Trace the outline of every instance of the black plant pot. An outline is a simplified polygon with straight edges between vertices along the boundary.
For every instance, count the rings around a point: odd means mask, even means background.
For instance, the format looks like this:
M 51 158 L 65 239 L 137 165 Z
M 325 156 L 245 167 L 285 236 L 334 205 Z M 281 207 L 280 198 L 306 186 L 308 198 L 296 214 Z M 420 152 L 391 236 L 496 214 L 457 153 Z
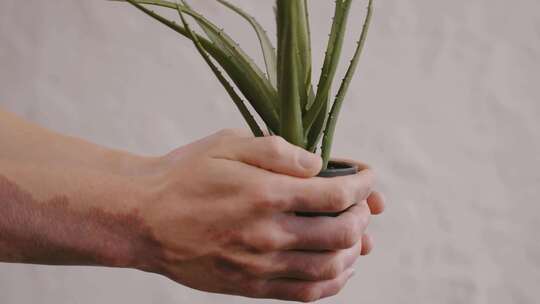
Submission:
M 319 177 L 330 178 L 342 176 L 353 175 L 358 173 L 358 166 L 344 162 L 330 161 L 328 165 L 326 170 L 321 171 L 317 176 Z M 342 211 L 337 213 L 319 213 L 297 212 L 296 215 L 299 216 L 310 217 L 325 216 L 336 217 L 347 210 Z

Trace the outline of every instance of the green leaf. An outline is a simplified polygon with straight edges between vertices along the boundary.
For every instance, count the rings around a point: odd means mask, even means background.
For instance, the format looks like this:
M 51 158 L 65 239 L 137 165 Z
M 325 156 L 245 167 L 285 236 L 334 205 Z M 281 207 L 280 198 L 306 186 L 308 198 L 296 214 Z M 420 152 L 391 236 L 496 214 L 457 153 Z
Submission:
M 352 0 L 337 0 L 336 4 L 332 27 L 328 43 L 323 66 L 319 81 L 315 100 L 308 110 L 303 120 L 305 132 L 310 133 L 316 121 L 319 121 L 316 126 L 319 127 L 312 131 L 315 134 L 321 134 L 324 126 L 320 124 L 320 114 L 322 111 L 326 115 L 329 106 L 328 103 L 333 83 L 340 60 L 344 38 L 347 26 L 347 22 Z M 311 140 L 319 140 L 320 136 L 310 136 L 309 147 L 317 144 Z
M 142 4 L 154 5 L 177 10 L 178 5 L 183 13 L 187 14 L 194 18 L 199 24 L 212 41 L 226 53 L 231 56 L 234 56 L 233 60 L 238 60 L 240 65 L 248 66 L 256 73 L 258 78 L 266 78 L 261 70 L 254 62 L 240 47 L 233 39 L 222 30 L 203 16 L 192 9 L 189 6 L 186 1 L 182 0 L 183 6 L 174 2 L 162 0 L 111 0 L 109 1 L 127 2 L 134 2 Z
M 109 0 L 107 1 L 120 2 L 135 2 L 139 4 L 145 4 L 159 6 L 172 9 L 176 9 L 176 3 L 170 1 L 160 0 L 113 0 Z
M 266 111 L 272 110 L 277 118 L 278 114 L 279 104 L 276 88 L 274 87 L 255 63 L 229 35 L 202 16 L 190 8 L 186 1 L 182 0 L 183 5 L 180 9 L 185 13 L 194 18 L 201 27 L 211 41 L 225 52 L 234 63 L 241 69 L 245 71 L 246 76 L 253 80 L 243 85 L 236 83 L 241 90 L 250 86 L 257 86 L 259 91 L 255 95 L 250 92 L 243 92 L 246 96 L 252 105 L 257 111 L 261 110 Z M 268 109 L 265 104 L 256 101 L 263 99 L 266 103 L 271 102 L 272 109 Z M 273 123 L 268 126 L 273 129 L 279 125 Z
M 301 10 L 304 0 L 278 0 L 277 4 L 278 26 L 278 89 L 281 99 L 280 121 L 281 125 L 280 131 L 280 135 L 293 144 L 304 148 L 305 144 L 302 121 L 302 97 L 307 98 L 307 90 L 302 80 L 305 80 L 304 69 L 301 65 L 301 61 L 299 55 L 303 46 L 301 41 L 307 38 L 302 36 L 305 24 L 301 24 L 299 16 L 305 12 Z
M 305 110 L 309 102 L 309 97 L 312 86 L 312 63 L 311 42 L 311 38 L 307 0 L 302 1 L 297 1 L 298 11 L 298 22 L 299 52 L 298 52 L 300 68 L 299 80 L 301 85 L 301 107 L 303 112 Z
M 311 40 L 308 13 L 307 1 L 303 0 L 277 0 L 276 16 L 278 27 L 278 75 L 281 74 L 280 69 L 284 68 L 284 62 L 282 59 L 288 55 L 283 53 L 289 51 L 279 46 L 283 45 L 282 39 L 286 37 L 284 31 L 287 31 L 289 27 L 294 25 L 294 36 L 296 40 L 296 46 L 295 53 L 298 71 L 297 75 L 298 79 L 298 88 L 300 96 L 300 102 L 302 115 L 308 104 L 312 88 L 311 78 L 312 76 L 312 65 Z M 278 92 L 280 85 L 280 81 L 278 76 Z
M 229 95 L 238 108 L 239 110 L 251 129 L 254 135 L 260 137 L 264 135 L 261 129 L 258 125 L 256 121 L 249 111 L 245 104 L 238 94 L 237 94 L 232 86 L 222 74 L 218 67 L 214 64 L 195 33 L 191 29 L 184 17 L 181 9 L 177 7 L 178 12 L 180 17 L 194 44 L 199 52 L 216 76 L 226 90 Z
M 229 59 L 240 72 L 237 83 L 236 81 L 237 86 L 241 89 L 257 112 L 259 112 L 269 127 L 273 130 L 278 130 L 279 123 L 276 104 L 278 104 L 277 92 L 263 74 L 253 62 L 229 36 L 216 26 L 208 22 L 200 15 L 192 11 L 184 11 L 194 18 L 206 32 L 211 41 L 225 52 Z M 264 113 L 270 113 L 265 116 Z
M 372 17 L 373 11 L 373 0 L 369 0 L 366 17 L 363 26 L 362 32 L 356 48 L 355 53 L 341 85 L 329 115 L 324 133 L 322 148 L 323 168 L 326 168 L 328 164 L 330 156 L 332 143 L 338 118 L 342 105 L 350 84 L 357 68 L 359 61 L 361 55 L 364 47 Z
M 190 7 L 185 0 L 181 0 L 184 5 L 179 7 L 181 10 L 195 19 L 205 32 L 212 42 L 216 44 L 231 56 L 238 56 L 239 64 L 246 65 L 250 67 L 255 72 L 259 78 L 265 78 L 263 73 L 257 65 L 228 34 L 200 14 L 193 10 Z
M 327 118 L 327 111 L 326 110 L 320 112 L 311 129 L 308 133 L 307 136 L 307 148 L 308 150 L 313 152 L 314 154 L 317 149 L 317 146 L 323 134 L 322 130 L 324 130 L 325 125 Z
M 247 13 L 245 11 L 238 7 L 225 0 L 217 0 L 217 1 L 238 14 L 246 20 L 252 27 L 255 31 L 258 37 L 261 47 L 266 67 L 267 75 L 269 80 L 277 90 L 277 66 L 276 51 L 265 30 L 255 18 Z
M 198 36 L 197 37 L 204 49 L 218 62 L 244 95 L 263 120 L 270 130 L 277 133 L 280 126 L 279 119 L 276 107 L 278 97 L 277 92 L 263 74 L 250 60 L 233 41 L 218 28 L 199 14 L 182 5 L 178 5 L 183 13 L 188 14 L 201 24 L 203 24 L 206 31 L 212 33 L 212 38 L 216 41 L 210 41 L 202 37 Z M 169 1 L 155 0 L 119 0 L 123 2 L 127 1 L 145 13 L 186 37 L 191 39 L 190 35 L 185 28 L 165 18 L 143 6 L 142 4 L 156 5 L 177 10 L 177 4 Z

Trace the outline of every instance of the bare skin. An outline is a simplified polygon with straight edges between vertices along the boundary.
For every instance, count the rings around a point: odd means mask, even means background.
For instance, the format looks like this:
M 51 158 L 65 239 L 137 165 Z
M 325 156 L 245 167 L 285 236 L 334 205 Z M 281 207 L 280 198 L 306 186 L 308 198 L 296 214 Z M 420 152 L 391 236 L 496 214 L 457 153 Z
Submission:
M 370 217 L 383 211 L 385 202 L 380 194 L 374 190 L 374 175 L 372 169 L 359 162 L 360 172 L 352 176 L 333 178 L 315 178 L 321 167 L 321 159 L 274 136 L 254 138 L 245 130 L 224 130 L 159 157 L 144 157 L 104 148 L 79 139 L 63 136 L 28 123 L 9 113 L 0 111 L 0 244 L 0 261 L 6 262 L 63 265 L 87 265 L 134 268 L 163 275 L 181 284 L 203 291 L 255 297 L 309 302 L 337 294 L 353 274 L 353 266 L 358 257 L 370 253 L 373 244 L 366 231 Z M 298 217 L 294 212 L 337 212 L 348 210 L 337 217 Z

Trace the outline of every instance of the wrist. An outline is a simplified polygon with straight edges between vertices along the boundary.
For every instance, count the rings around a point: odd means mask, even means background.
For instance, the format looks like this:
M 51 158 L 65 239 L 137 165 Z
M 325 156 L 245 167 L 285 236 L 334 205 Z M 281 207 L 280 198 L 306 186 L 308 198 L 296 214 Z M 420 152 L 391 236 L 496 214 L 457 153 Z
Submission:
M 155 157 L 146 156 L 130 153 L 125 151 L 102 148 L 100 152 L 95 153 L 95 161 L 90 165 L 94 168 L 99 168 L 108 173 L 121 176 L 132 176 L 136 177 L 141 176 L 146 176 L 154 173 L 159 163 L 159 158 Z
M 103 251 L 98 251 L 98 255 L 103 255 L 103 266 L 139 269 L 145 271 L 159 272 L 159 263 L 163 259 L 161 246 L 155 236 L 154 230 L 148 218 L 149 208 L 156 199 L 154 190 L 157 186 L 163 162 L 161 158 L 140 156 L 134 154 L 115 151 L 110 151 L 104 162 L 107 166 L 108 174 L 114 176 L 120 181 L 119 186 L 111 188 L 111 195 L 115 197 L 111 203 L 115 211 L 108 215 L 104 214 L 105 220 L 114 223 L 110 228 L 113 233 L 109 235 L 111 248 L 102 247 Z
M 87 248 L 95 265 L 108 267 L 129 268 L 150 271 L 156 269 L 160 258 L 161 246 L 155 237 L 154 232 L 148 221 L 144 210 L 149 204 L 151 195 L 149 193 L 151 188 L 150 179 L 142 175 L 109 176 L 100 189 L 98 193 L 90 193 L 87 198 L 99 203 L 83 211 L 79 226 L 81 230 L 74 234 L 87 240 L 81 247 Z M 133 163 L 133 166 L 143 164 Z M 136 167 L 130 167 L 132 171 Z

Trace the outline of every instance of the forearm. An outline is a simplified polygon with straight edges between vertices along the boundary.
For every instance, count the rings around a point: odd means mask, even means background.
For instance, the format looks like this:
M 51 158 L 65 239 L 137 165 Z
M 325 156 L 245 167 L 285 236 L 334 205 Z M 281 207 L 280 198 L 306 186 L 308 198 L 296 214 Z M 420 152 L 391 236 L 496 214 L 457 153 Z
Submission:
M 77 139 L 60 135 L 27 123 L 8 113 L 0 112 L 0 190 L 0 261 L 48 264 L 63 264 L 121 266 L 134 265 L 142 250 L 136 246 L 143 246 L 150 234 L 137 214 L 137 206 L 143 193 L 138 172 L 149 163 L 147 159 L 108 149 Z
M 51 167 L 62 167 L 69 166 L 89 169 L 95 171 L 101 170 L 113 174 L 125 175 L 132 174 L 138 174 L 141 167 L 133 164 L 149 163 L 149 159 L 128 153 L 99 146 L 81 139 L 56 133 L 26 121 L 13 114 L 3 111 L 0 107 L 0 160 L 29 164 L 44 165 Z
M 321 158 L 275 136 L 256 138 L 244 131 L 224 130 L 194 143 L 177 149 L 163 157 L 148 159 L 106 149 L 76 139 L 64 137 L 24 123 L 0 112 L 0 198 L 0 261 L 51 264 L 97 265 L 135 268 L 164 275 L 184 285 L 206 291 L 265 298 L 310 301 L 336 294 L 352 275 L 352 266 L 360 254 L 367 254 L 371 247 L 370 238 L 364 234 L 371 213 L 381 213 L 384 205 L 382 199 L 371 192 L 374 180 L 371 170 L 358 163 L 362 169 L 358 174 L 336 178 L 315 178 L 322 165 Z M 340 214 L 335 217 L 297 217 L 298 212 Z

